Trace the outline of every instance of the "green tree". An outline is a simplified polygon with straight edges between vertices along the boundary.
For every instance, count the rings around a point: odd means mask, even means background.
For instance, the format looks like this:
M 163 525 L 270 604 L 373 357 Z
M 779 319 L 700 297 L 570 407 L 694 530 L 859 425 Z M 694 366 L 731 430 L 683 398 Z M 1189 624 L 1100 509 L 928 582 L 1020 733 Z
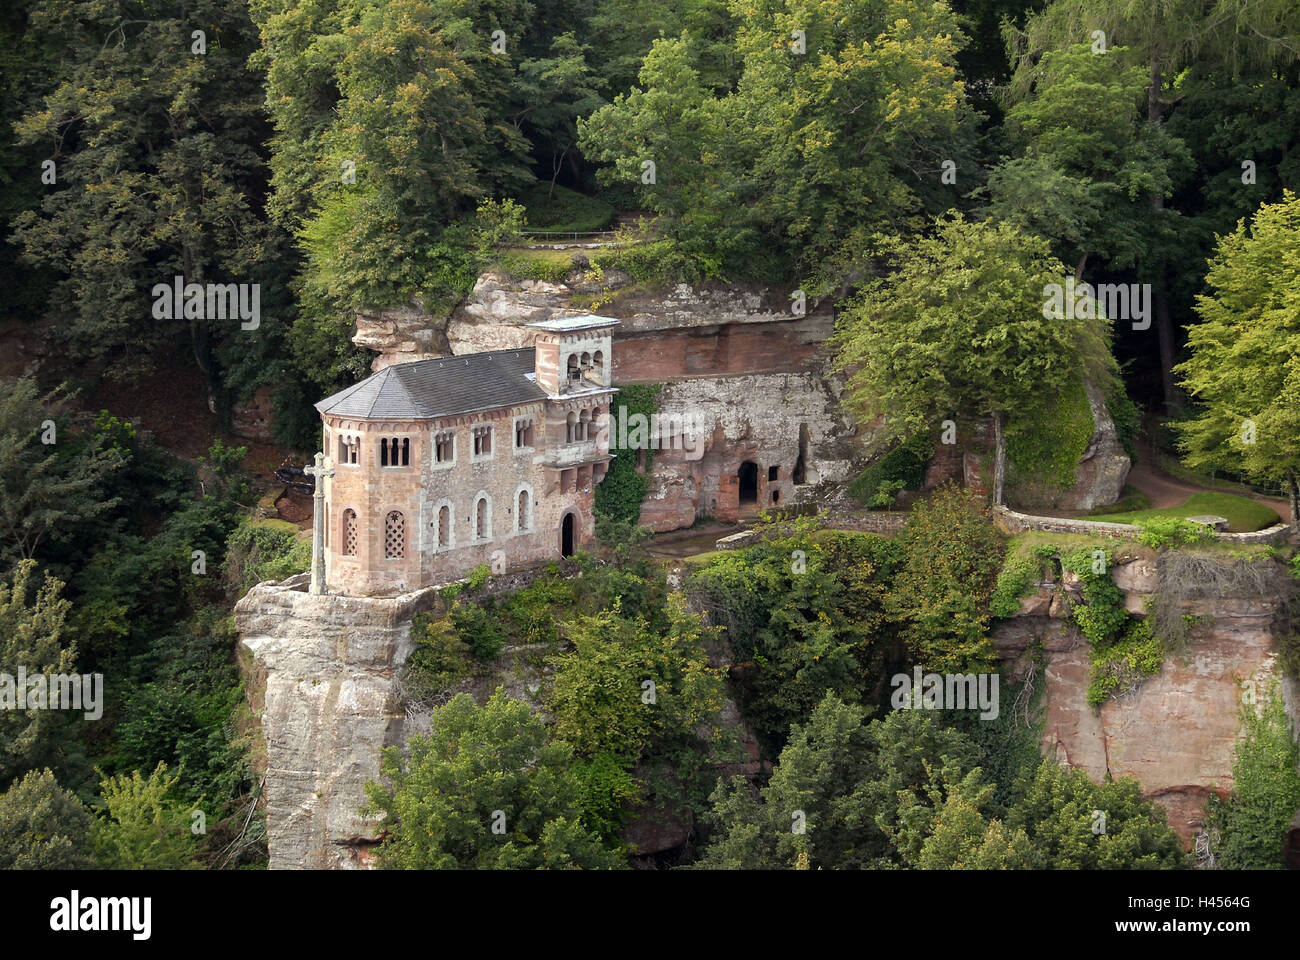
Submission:
M 1300 51 L 1300 8 L 1286 0 L 1240 3 L 1233 0 L 1165 0 L 1156 4 L 1143 0 L 1056 0 L 1028 19 L 1022 31 L 1008 24 L 1004 33 L 1015 69 L 1009 88 L 1011 102 L 1028 95 L 1050 62 L 1045 53 L 1101 40 L 1098 55 L 1114 59 L 1116 72 L 1131 64 L 1141 65 L 1147 76 L 1146 121 L 1152 128 L 1160 127 L 1183 97 L 1178 87 L 1188 67 L 1222 66 L 1233 75 L 1268 73 L 1272 68 L 1294 62 Z M 1178 211 L 1166 207 L 1166 195 L 1157 188 L 1148 195 L 1152 224 L 1141 264 L 1144 276 L 1151 277 L 1164 399 L 1167 404 L 1175 401 L 1174 361 L 1178 347 L 1169 294 L 1171 266 L 1178 261 L 1182 229 Z
M 865 692 L 883 683 L 883 667 L 893 637 L 885 613 L 886 596 L 900 563 L 901 552 L 891 540 L 869 535 L 837 535 L 815 530 L 815 524 L 801 520 L 790 535 L 769 537 L 755 547 L 717 557 L 691 577 L 685 587 L 693 603 L 725 628 L 735 661 L 742 709 L 769 757 L 780 752 L 792 723 L 805 718 L 830 690 L 851 704 L 861 700 Z
M 385 838 L 376 851 L 381 867 L 405 869 L 615 868 L 620 862 L 581 822 L 580 785 L 570 771 L 572 748 L 562 741 L 548 741 L 546 728 L 524 703 L 508 699 L 500 687 L 482 708 L 463 693 L 433 713 L 431 734 L 411 738 L 409 759 L 395 746 L 384 751 L 381 772 L 389 786 L 369 783 L 365 786 Z
M 92 869 L 95 864 L 89 852 L 88 832 L 91 826 L 91 815 L 75 795 L 59 786 L 50 770 L 31 771 L 0 796 L 0 870 L 33 870 Z
M 175 798 L 174 791 L 181 778 L 179 773 L 168 774 L 166 764 L 160 763 L 147 779 L 134 770 L 130 775 L 102 776 L 100 787 L 107 815 L 94 823 L 91 834 L 97 860 L 102 867 L 109 869 L 198 869 L 200 865 L 195 858 L 196 846 L 191 829 L 191 811 L 194 806 Z
M 1222 238 L 1205 279 L 1210 290 L 1196 301 L 1202 323 L 1188 327 L 1190 358 L 1176 368 L 1184 385 L 1201 405 L 1195 418 L 1177 425 L 1186 461 L 1190 466 L 1228 468 L 1258 480 L 1284 483 L 1291 501 L 1291 524 L 1300 524 L 1300 199 L 1288 190 L 1281 203 L 1261 205 L 1248 226 L 1240 221 L 1235 232 Z
M 579 124 L 584 150 L 609 164 L 608 182 L 635 184 L 643 205 L 661 215 L 661 223 L 707 271 L 771 275 L 773 267 L 819 272 L 826 287 L 838 286 L 874 230 L 906 220 L 927 205 L 936 211 L 951 202 L 947 187 L 939 186 L 942 160 L 967 168 L 973 120 L 954 61 L 964 39 L 957 17 L 946 3 L 919 4 L 905 0 L 846 5 L 836 0 L 801 0 L 781 5 L 730 3 L 740 77 L 720 95 L 703 74 L 691 32 L 655 41 L 641 66 L 639 85 Z M 655 163 L 654 182 L 643 180 L 645 160 Z M 795 30 L 804 36 L 803 52 L 792 47 Z
M 546 697 L 554 737 L 567 742 L 585 759 L 608 753 L 636 763 L 653 744 L 659 747 L 689 745 L 701 727 L 715 725 L 723 704 L 724 692 L 720 671 L 710 666 L 702 645 L 703 629 L 698 616 L 687 612 L 678 597 L 669 602 L 670 628 L 662 634 L 651 629 L 643 619 L 624 618 L 617 608 L 578 619 L 567 632 L 574 649 L 552 659 L 556 677 Z
M 1280 869 L 1283 865 L 1283 853 L 1289 829 L 1300 805 L 1300 749 L 1278 685 L 1274 682 L 1258 709 L 1244 707 L 1241 714 L 1246 737 L 1238 742 L 1234 758 L 1232 794 L 1225 800 L 1212 796 L 1208 824 L 1212 833 L 1219 834 L 1215 849 L 1221 866 L 1228 869 Z
M 164 0 L 141 0 L 127 13 L 118 5 L 89 0 L 46 0 L 33 5 L 29 29 L 57 44 L 66 77 L 15 127 L 24 143 L 39 145 L 56 166 L 57 178 L 38 208 L 15 218 L 15 237 L 29 262 L 53 270 L 60 279 L 45 313 L 75 357 L 114 361 L 104 371 L 114 379 L 152 370 L 155 359 L 186 343 L 214 391 L 220 381 L 212 350 L 218 340 L 241 335 L 238 317 L 221 320 L 174 311 L 170 319 L 152 316 L 153 287 L 181 274 L 189 282 L 254 282 L 267 269 L 264 231 L 255 210 L 263 173 L 258 151 L 261 121 L 256 79 L 245 63 L 254 41 L 245 5 L 211 0 L 193 0 L 182 9 Z M 207 52 L 195 53 L 191 33 L 201 23 Z
M 68 418 L 55 410 L 59 399 L 54 393 L 41 397 L 33 380 L 21 379 L 9 384 L 0 384 L 0 572 L 9 569 L 15 561 L 35 558 L 49 541 L 66 541 L 84 535 L 87 522 L 116 506 L 117 499 L 104 495 L 103 486 L 125 462 L 123 454 L 114 447 L 96 442 L 79 442 Z
M 756 799 L 749 784 L 740 777 L 719 786 L 712 796 L 713 808 L 706 820 L 716 832 L 698 864 L 702 868 L 747 869 L 789 869 L 804 864 L 813 869 L 853 869 L 904 865 L 916 857 L 935 810 L 944 806 L 950 785 L 963 783 L 962 790 L 979 786 L 978 753 L 965 735 L 941 725 L 925 711 L 901 710 L 864 725 L 865 711 L 828 692 L 803 724 L 796 723 L 767 784 Z
M 972 494 L 950 485 L 915 507 L 898 539 L 903 550 L 904 562 L 887 600 L 887 608 L 902 625 L 902 635 L 916 664 L 928 671 L 957 673 L 992 669 L 995 661 L 988 635 L 989 605 L 1005 551 L 1004 543 L 990 522 L 987 507 Z
M 47 574 L 32 597 L 31 592 L 34 561 L 23 561 L 17 567 L 12 583 L 0 582 L 0 672 L 16 678 L 20 666 L 29 678 L 38 675 L 49 676 L 70 671 L 75 664 L 75 647 L 63 640 L 64 624 L 72 604 L 60 596 L 64 585 Z M 0 785 L 7 784 L 37 763 L 48 763 L 57 747 L 55 733 L 64 721 L 58 712 L 45 709 L 17 709 L 15 702 L 0 707 Z
M 1046 243 L 1006 223 L 968 221 L 958 215 L 938 220 L 934 234 L 908 242 L 896 238 L 882 243 L 896 270 L 869 283 L 837 321 L 837 365 L 848 375 L 847 402 L 866 422 L 882 415 L 886 437 L 899 440 L 936 430 L 942 419 L 985 415 L 993 420 L 995 453 L 992 485 L 994 504 L 1002 504 L 1005 475 L 1005 423 L 1008 416 L 1030 416 L 1039 398 L 1062 390 L 1082 377 L 1109 383 L 1114 370 L 1105 322 L 1066 311 L 1066 317 L 1048 317 L 1045 301 L 1051 285 L 1064 283 L 1064 267 L 1049 254 Z
M 1063 50 L 1048 50 L 1038 66 L 1032 95 L 1014 102 L 1007 114 L 1007 129 L 1024 150 L 1020 157 L 1005 161 L 990 176 L 991 211 L 996 219 L 1019 222 L 1053 241 L 1062 258 L 1076 265 L 1076 277 L 1082 278 L 1089 255 L 1099 255 L 1111 270 L 1133 267 L 1157 238 L 1151 235 L 1150 196 L 1168 197 L 1173 193 L 1176 172 L 1190 161 L 1184 145 L 1159 125 L 1149 124 L 1139 109 L 1149 79 L 1141 65 L 1127 62 L 1123 48 L 1112 48 L 1110 58 L 1094 54 L 1087 43 Z
M 1044 863 L 1055 869 L 1173 869 L 1187 866 L 1187 859 L 1179 836 L 1168 826 L 1163 808 L 1155 802 L 1143 799 L 1141 785 L 1132 776 L 1095 785 L 1082 770 L 1066 768 L 1054 762 L 1043 761 L 1022 789 L 1022 795 L 1005 819 L 1009 827 L 1024 829 Z

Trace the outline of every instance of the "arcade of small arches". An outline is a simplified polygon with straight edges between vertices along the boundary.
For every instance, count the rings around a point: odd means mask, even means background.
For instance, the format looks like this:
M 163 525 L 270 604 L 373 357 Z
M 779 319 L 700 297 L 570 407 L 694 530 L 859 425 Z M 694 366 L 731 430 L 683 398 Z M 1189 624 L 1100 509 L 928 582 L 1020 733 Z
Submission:
M 586 377 L 598 383 L 605 383 L 605 357 L 603 351 L 595 350 L 594 352 L 582 351 L 568 354 L 565 361 L 567 380 L 571 383 L 579 383 Z

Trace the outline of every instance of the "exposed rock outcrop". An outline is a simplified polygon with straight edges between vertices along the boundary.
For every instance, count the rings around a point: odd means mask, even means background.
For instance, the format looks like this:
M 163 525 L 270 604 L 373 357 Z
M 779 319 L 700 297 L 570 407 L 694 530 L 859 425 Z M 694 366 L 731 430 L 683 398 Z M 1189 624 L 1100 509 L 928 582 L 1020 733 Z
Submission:
M 439 588 L 387 599 L 308 595 L 305 573 L 280 583 L 257 584 L 235 607 L 235 619 L 243 642 L 265 673 L 265 709 L 261 720 L 267 755 L 266 798 L 270 868 L 354 868 L 366 865 L 366 848 L 375 841 L 374 823 L 359 813 L 365 804 L 364 782 L 378 779 L 381 748 L 404 742 L 403 712 L 397 696 L 396 672 L 412 650 L 411 621 L 415 613 L 434 604 Z
M 1183 651 L 1167 655 L 1158 674 L 1146 679 L 1132 694 L 1106 700 L 1098 709 L 1087 704 L 1090 664 L 1088 643 L 1067 619 L 1070 600 L 1078 600 L 1077 586 L 1045 586 L 1022 602 L 1020 615 L 999 624 L 992 637 L 999 657 L 1016 678 L 1026 676 L 1036 647 L 1041 667 L 1035 682 L 1045 686 L 1046 717 L 1042 745 L 1046 754 L 1085 771 L 1094 779 L 1132 775 L 1140 780 L 1145 796 L 1164 805 L 1171 825 L 1190 847 L 1204 820 L 1205 803 L 1211 792 L 1226 794 L 1232 786 L 1232 762 L 1240 731 L 1244 683 L 1253 679 L 1256 690 L 1263 691 L 1279 673 L 1274 630 L 1280 599 L 1264 596 L 1188 604 L 1185 612 L 1203 618 Z M 1129 612 L 1143 613 L 1146 598 L 1158 589 L 1155 561 L 1146 556 L 1114 565 L 1111 578 L 1124 591 Z M 1285 679 L 1281 685 L 1293 718 L 1298 715 L 1295 683 Z

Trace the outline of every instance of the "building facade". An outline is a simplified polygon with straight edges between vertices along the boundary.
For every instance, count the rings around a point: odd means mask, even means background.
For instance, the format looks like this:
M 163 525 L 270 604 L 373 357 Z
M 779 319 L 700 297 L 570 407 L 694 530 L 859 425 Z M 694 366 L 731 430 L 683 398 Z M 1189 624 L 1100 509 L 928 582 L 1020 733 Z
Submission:
M 458 579 L 482 563 L 500 569 L 571 554 L 594 536 L 593 491 L 608 470 L 612 359 L 612 332 L 616 319 L 588 315 L 529 324 L 536 330 L 535 347 L 449 357 L 390 366 L 315 405 L 323 420 L 323 449 L 334 474 L 325 481 L 324 564 L 327 591 L 348 595 L 381 597 Z

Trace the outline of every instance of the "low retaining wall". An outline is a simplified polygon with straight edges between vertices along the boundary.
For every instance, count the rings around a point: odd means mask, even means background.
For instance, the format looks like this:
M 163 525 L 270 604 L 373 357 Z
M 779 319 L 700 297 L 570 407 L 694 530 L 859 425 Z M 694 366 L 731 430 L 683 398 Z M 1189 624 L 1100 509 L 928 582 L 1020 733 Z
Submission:
M 1073 533 L 1122 539 L 1136 539 L 1141 532 L 1141 527 L 1131 524 L 1027 515 L 1005 508 L 994 508 L 994 520 L 1004 531 L 1013 534 L 1034 530 L 1056 533 Z M 1287 524 L 1279 523 L 1263 530 L 1241 533 L 1217 533 L 1216 538 L 1221 541 L 1246 544 L 1262 543 L 1271 545 L 1282 542 L 1291 530 Z

